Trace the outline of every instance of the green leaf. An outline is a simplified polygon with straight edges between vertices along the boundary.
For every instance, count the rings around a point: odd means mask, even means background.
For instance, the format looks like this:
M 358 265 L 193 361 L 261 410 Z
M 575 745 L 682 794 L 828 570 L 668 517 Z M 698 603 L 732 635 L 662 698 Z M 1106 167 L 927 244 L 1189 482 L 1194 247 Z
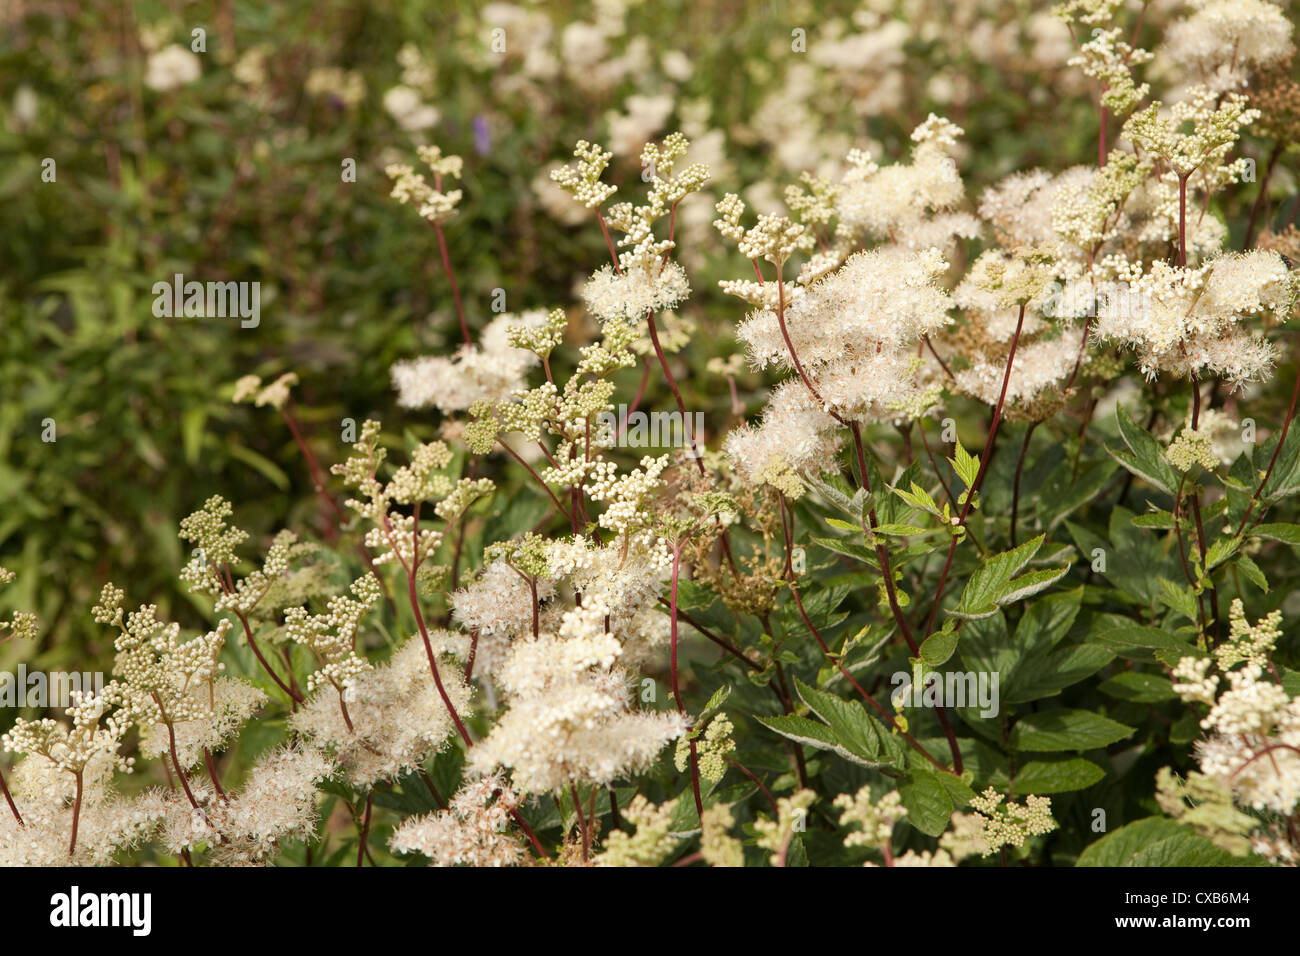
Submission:
M 1077 617 L 1085 589 L 1081 586 L 1072 590 L 1046 596 L 1028 605 L 1016 629 L 1016 642 L 1025 653 L 1039 653 L 1048 650 L 1057 644 L 1069 631 Z
M 1172 688 L 1172 682 L 1165 676 L 1135 671 L 1126 671 L 1102 682 L 1098 687 L 1101 692 L 1116 698 L 1136 703 L 1157 703 L 1173 699 L 1177 696 Z
M 862 544 L 842 539 L 819 537 L 814 537 L 810 539 L 816 544 L 829 550 L 855 559 L 874 567 L 876 566 L 876 556 L 873 550 Z
M 823 518 L 827 524 L 833 528 L 846 531 L 861 533 L 862 529 L 859 525 L 838 518 L 830 517 Z
M 1167 578 L 1161 578 L 1160 583 L 1162 590 L 1160 601 L 1193 623 L 1198 623 L 1198 611 L 1196 597 L 1190 586 L 1176 584 Z
M 730 685 L 725 685 L 715 691 L 705 706 L 700 712 L 695 719 L 697 725 L 703 723 L 705 719 L 719 709 L 731 694 L 731 689 Z
M 907 813 L 906 820 L 917 829 L 928 836 L 937 837 L 945 831 L 954 808 L 952 799 L 948 791 L 933 773 L 917 769 L 899 779 L 898 791 Z
M 1261 492 L 1260 498 L 1264 503 L 1271 504 L 1300 490 L 1300 430 L 1289 429 L 1283 447 L 1277 454 L 1273 469 Z M 1271 442 L 1257 450 L 1262 458 L 1266 453 L 1270 455 L 1276 444 Z M 1262 478 L 1264 471 L 1262 466 L 1257 476 Z
M 796 678 L 796 689 L 799 696 L 815 714 L 829 725 L 840 745 L 861 758 L 858 762 L 873 761 L 879 766 L 896 759 L 902 748 L 882 723 L 867 713 L 859 701 L 846 701 L 833 694 L 812 688 Z
M 798 744 L 832 752 L 851 762 L 870 769 L 878 769 L 888 764 L 884 762 L 861 754 L 841 743 L 837 735 L 830 727 L 804 717 L 790 716 L 762 717 L 755 718 L 763 725 Z
M 1256 526 L 1252 529 L 1248 528 L 1245 534 L 1249 535 L 1283 542 L 1290 545 L 1300 546 L 1300 525 L 1285 523 L 1265 523 Z
M 904 524 L 879 524 L 874 529 L 875 533 L 883 535 L 902 536 L 936 533 L 945 529 L 939 528 L 933 528 L 929 529 L 917 526 Z
M 1230 539 L 1222 538 L 1212 542 L 1207 549 L 1206 562 L 1208 568 L 1212 569 L 1221 564 L 1237 550 L 1241 543 L 1241 539 Z
M 1121 437 L 1127 446 L 1127 450 L 1106 447 L 1107 452 L 1125 468 L 1148 483 L 1170 495 L 1174 495 L 1178 479 L 1153 436 L 1135 424 L 1121 404 L 1116 406 L 1116 417 Z
M 1159 659 L 1168 663 L 1171 658 L 1174 664 L 1182 656 L 1204 656 L 1203 652 L 1184 640 L 1162 629 L 1137 625 L 1105 626 L 1097 632 L 1088 634 L 1088 641 L 1111 648 L 1118 656 L 1137 661 L 1150 661 Z
M 1265 574 L 1251 558 L 1244 554 L 1239 554 L 1233 563 L 1240 569 L 1244 576 L 1254 584 L 1264 593 L 1268 593 L 1269 587 Z
M 1098 765 L 1080 757 L 1038 759 L 1026 763 L 1018 769 L 1014 782 L 1015 791 L 1019 794 L 1051 794 L 1084 789 L 1093 785 L 1105 777 L 1105 771 Z
M 953 464 L 955 472 L 962 481 L 967 490 L 972 487 L 978 475 L 979 467 L 979 458 L 969 454 L 958 439 L 955 445 L 955 457 L 949 459 Z
M 231 440 L 227 446 L 229 453 L 261 474 L 282 491 L 288 490 L 291 484 L 287 475 L 274 463 L 258 453 Z
M 902 745 L 881 722 L 867 714 L 861 704 L 855 701 L 845 701 L 835 695 L 812 688 L 796 678 L 796 686 L 800 697 L 825 724 L 797 716 L 762 717 L 756 718 L 766 727 L 803 745 L 831 751 L 860 766 L 876 769 L 897 764 L 902 756 Z
M 1064 689 L 1092 675 L 1114 659 L 1114 653 L 1108 649 L 1094 644 L 1080 644 L 1066 647 L 1044 655 L 1037 654 L 1021 656 L 1002 694 L 1002 699 L 1008 703 L 1021 703 L 1055 695 Z
M 1196 834 L 1193 830 L 1164 817 L 1149 817 L 1126 825 L 1108 834 L 1086 848 L 1078 859 L 1076 865 L 1082 867 L 1220 866 L 1259 865 L 1258 859 L 1236 857 Z
M 1172 513 L 1161 510 L 1150 513 L 1136 516 L 1132 519 L 1132 523 L 1139 527 L 1173 530 L 1174 526 Z
M 1068 567 L 1033 572 L 1015 577 L 1037 553 L 1044 540 L 1044 535 L 1040 535 L 1011 550 L 990 557 L 970 576 L 958 607 L 948 612 L 956 616 L 973 619 L 991 616 L 1001 605 L 1020 600 L 1044 589 L 1068 572 Z
M 891 489 L 896 495 L 913 508 L 940 515 L 940 510 L 937 504 L 929 493 L 913 481 L 908 491 L 904 491 L 896 486 Z
M 198 463 L 207 416 L 207 410 L 202 407 L 190 408 L 182 415 L 180 420 L 185 460 L 187 464 L 194 465 Z
M 1028 715 L 1016 724 L 1011 735 L 1011 748 L 1020 751 L 1076 751 L 1103 748 L 1134 733 L 1134 728 L 1086 710 L 1060 709 Z
M 932 667 L 938 667 L 950 659 L 956 648 L 958 640 L 958 634 L 954 631 L 939 630 L 926 639 L 920 647 L 920 655 L 922 660 Z

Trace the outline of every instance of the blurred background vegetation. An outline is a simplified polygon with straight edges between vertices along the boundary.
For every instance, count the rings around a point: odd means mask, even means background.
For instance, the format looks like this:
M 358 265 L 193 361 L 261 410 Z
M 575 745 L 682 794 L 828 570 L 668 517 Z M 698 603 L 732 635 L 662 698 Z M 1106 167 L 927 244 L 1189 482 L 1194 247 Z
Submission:
M 909 0 L 761 3 L 744 0 L 682 0 L 471 4 L 460 0 L 303 0 L 198 2 L 9 0 L 0 16 L 0 485 L 0 562 L 20 575 L 0 603 L 40 614 L 41 646 L 0 648 L 0 667 L 110 663 L 112 637 L 87 612 L 107 579 L 190 627 L 204 619 L 175 576 L 185 559 L 176 524 L 217 491 L 236 504 L 236 521 L 262 538 L 287 525 L 308 536 L 323 534 L 330 521 L 289 431 L 272 410 L 230 404 L 231 385 L 242 374 L 298 373 L 294 410 L 324 466 L 342 458 L 341 420 L 380 417 L 389 433 L 433 433 L 437 414 L 397 408 L 388 377 L 393 361 L 456 346 L 455 317 L 431 230 L 389 197 L 388 162 L 415 162 L 415 145 L 429 141 L 465 158 L 464 199 L 447 235 L 472 327 L 486 324 L 493 289 L 505 289 L 510 310 L 565 305 L 578 338 L 590 333 L 574 304 L 573 285 L 607 258 L 599 231 L 584 212 L 546 187 L 545 171 L 584 137 L 616 149 L 611 179 L 636 191 L 642 143 L 681 128 L 715 171 L 705 203 L 684 218 L 678 238 L 696 290 L 681 315 L 697 329 L 692 348 L 676 357 L 691 408 L 705 410 L 714 437 L 732 422 L 730 396 L 704 364 L 735 351 L 731 327 L 743 313 L 715 290 L 718 279 L 745 275 L 710 230 L 711 201 L 733 190 L 764 210 L 805 170 L 834 173 L 848 147 L 866 147 L 885 163 L 906 158 L 909 131 L 933 110 L 966 128 L 962 169 L 972 198 L 1005 174 L 1038 166 L 1056 170 L 1096 158 L 1095 93 L 1067 63 L 1072 43 L 1045 3 Z M 189 279 L 261 282 L 261 325 L 243 330 L 236 319 L 154 318 L 152 285 L 177 273 Z M 1225 214 L 1239 235 L 1255 188 L 1229 189 Z M 1276 202 L 1295 192 L 1285 157 L 1272 181 Z M 752 409 L 763 381 L 746 372 L 736 384 Z M 1154 3 L 1143 30 L 1156 31 L 1171 5 Z M 639 372 L 628 370 L 624 402 L 636 391 Z M 355 183 L 342 178 L 344 160 L 355 159 Z M 55 181 L 42 180 L 45 159 L 54 159 Z M 50 419 L 58 440 L 41 440 Z

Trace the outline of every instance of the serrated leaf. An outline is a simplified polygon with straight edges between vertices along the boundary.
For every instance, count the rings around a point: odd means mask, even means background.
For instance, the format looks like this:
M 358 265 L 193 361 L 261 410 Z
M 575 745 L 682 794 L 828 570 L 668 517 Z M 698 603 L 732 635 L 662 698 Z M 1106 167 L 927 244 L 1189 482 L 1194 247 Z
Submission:
M 1045 655 L 1028 655 L 1020 659 L 1001 695 L 1006 703 L 1022 703 L 1055 695 L 1064 689 L 1094 674 L 1115 658 L 1109 649 L 1093 644 L 1079 644 L 1057 650 Z
M 1078 858 L 1076 865 L 1082 867 L 1216 866 L 1235 866 L 1258 865 L 1258 859 L 1236 857 L 1218 847 L 1189 828 L 1164 817 L 1149 817 L 1121 827 L 1088 846 Z
M 1017 794 L 1051 794 L 1081 790 L 1093 785 L 1105 777 L 1105 772 L 1099 765 L 1080 757 L 1065 757 L 1061 758 L 1047 758 L 1029 761 L 1019 768 L 1014 779 L 1014 787 Z
M 989 557 L 970 577 L 958 606 L 948 613 L 962 618 L 975 619 L 991 616 L 1000 605 L 1023 599 L 1041 591 L 1066 574 L 1069 567 L 1036 571 L 1016 577 L 1041 548 L 1045 536 L 1040 535 L 1011 550 Z
M 1160 583 L 1162 590 L 1160 598 L 1161 602 L 1194 623 L 1198 622 L 1198 609 L 1195 595 L 1189 586 L 1177 584 L 1166 578 L 1161 578 Z
M 870 769 L 876 769 L 888 765 L 883 761 L 863 756 L 841 743 L 834 731 L 828 726 L 803 717 L 788 715 L 790 716 L 760 717 L 756 718 L 760 723 L 784 737 L 802 745 L 832 752 L 851 762 Z
M 955 453 L 953 458 L 949 459 L 953 465 L 956 473 L 967 489 L 972 487 L 978 474 L 979 468 L 979 458 L 969 454 L 958 440 L 955 445 Z
M 1117 655 L 1131 660 L 1144 661 L 1156 660 L 1159 653 L 1201 657 L 1205 655 L 1190 643 L 1167 631 L 1158 628 L 1135 625 L 1104 627 L 1088 635 L 1088 642 L 1101 644 L 1114 650 Z
M 928 836 L 937 837 L 946 829 L 953 810 L 953 801 L 948 791 L 933 773 L 922 770 L 914 770 L 899 780 L 898 791 L 902 802 L 907 811 L 906 821 Z
M 1244 554 L 1240 554 L 1236 558 L 1234 564 L 1240 569 L 1244 576 L 1254 584 L 1264 593 L 1268 593 L 1269 587 L 1267 579 L 1264 573 L 1250 557 Z
M 832 517 L 827 517 L 823 519 L 830 526 L 839 530 L 854 532 L 861 532 L 862 528 L 858 525 L 848 521 Z
M 1133 517 L 1132 522 L 1135 526 L 1146 528 L 1165 529 L 1172 530 L 1174 526 L 1172 513 L 1162 510 Z
M 1154 437 L 1134 423 L 1122 405 L 1116 405 L 1116 418 L 1121 436 L 1127 446 L 1127 450 L 1106 448 L 1107 452 L 1129 471 L 1168 494 L 1174 495 L 1178 479 Z
M 934 528 L 929 529 L 913 525 L 899 524 L 880 524 L 873 529 L 876 534 L 898 536 L 916 535 L 934 533 L 944 529 Z
M 1158 703 L 1176 698 L 1177 694 L 1172 690 L 1172 682 L 1164 676 L 1136 671 L 1126 671 L 1102 682 L 1098 687 L 1099 691 L 1115 698 L 1136 703 Z
M 1300 546 L 1300 525 L 1285 523 L 1264 523 L 1246 530 L 1247 535 L 1280 541 L 1290 545 Z
M 1074 709 L 1060 709 L 1027 715 L 1016 724 L 1011 733 L 1011 747 L 1016 750 L 1036 752 L 1076 751 L 1103 748 L 1129 736 L 1134 732 L 1133 728 L 1090 711 Z
M 939 630 L 924 640 L 920 648 L 920 655 L 922 660 L 932 667 L 938 667 L 950 659 L 956 648 L 958 640 L 958 634 L 954 631 Z
M 873 550 L 864 545 L 844 539 L 813 537 L 812 542 L 833 552 L 850 557 L 874 567 L 876 566 L 876 556 Z

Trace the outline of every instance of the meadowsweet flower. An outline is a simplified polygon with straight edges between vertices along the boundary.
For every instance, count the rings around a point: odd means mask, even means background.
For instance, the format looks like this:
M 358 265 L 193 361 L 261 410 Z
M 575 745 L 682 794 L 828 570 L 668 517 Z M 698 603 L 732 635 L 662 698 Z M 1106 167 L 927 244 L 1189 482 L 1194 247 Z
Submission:
M 400 83 L 384 92 L 382 100 L 384 108 L 397 122 L 402 129 L 413 132 L 429 129 L 437 126 L 441 119 L 441 113 L 435 106 L 425 103 L 417 90 Z
M 353 678 L 342 697 L 346 710 L 340 704 L 340 694 L 318 691 L 290 719 L 290 726 L 319 748 L 330 752 L 350 782 L 362 788 L 381 780 L 390 780 L 422 763 L 426 758 L 442 749 L 456 728 L 431 676 L 427 652 L 421 637 L 409 638 L 383 663 L 366 669 Z M 471 693 L 461 676 L 461 669 L 450 664 L 444 654 L 463 653 L 463 640 L 441 631 L 430 636 L 444 686 L 458 714 L 468 713 Z
M 1188 99 L 1174 104 L 1165 111 L 1162 103 L 1155 103 L 1130 117 L 1125 125 L 1125 133 L 1139 146 L 1163 159 L 1179 176 L 1187 176 L 1203 167 L 1220 168 L 1228 153 L 1239 138 L 1240 130 L 1259 117 L 1259 111 L 1248 107 L 1246 98 L 1234 93 L 1221 96 L 1206 87 L 1197 87 L 1190 92 Z M 1237 173 L 1244 168 L 1240 160 L 1225 167 Z M 1233 174 L 1231 181 L 1240 177 Z
M 1080 67 L 1086 75 L 1098 80 L 1102 87 L 1101 104 L 1117 116 L 1126 114 L 1147 96 L 1150 87 L 1144 83 L 1138 86 L 1133 77 L 1132 68 L 1150 60 L 1152 56 L 1148 51 L 1134 47 L 1121 38 L 1125 32 L 1117 27 L 1103 28 L 1099 27 L 1093 30 L 1091 38 L 1080 45 L 1078 55 L 1069 60 L 1069 65 Z
M 1215 655 L 1219 668 L 1226 670 L 1242 662 L 1262 668 L 1266 666 L 1281 635 L 1282 610 L 1275 610 L 1252 625 L 1246 619 L 1243 601 L 1235 597 L 1230 608 L 1230 629 L 1229 640 L 1215 649 Z
M 410 203 L 416 207 L 420 216 L 430 223 L 441 223 L 453 218 L 462 195 L 461 189 L 443 191 L 443 181 L 450 178 L 460 178 L 463 166 L 461 157 L 454 155 L 443 155 L 439 147 L 426 145 L 418 148 L 417 152 L 435 176 L 435 186 L 430 186 L 423 175 L 415 172 L 409 165 L 393 164 L 386 167 L 385 172 L 394 183 L 390 196 L 403 204 Z
M 970 802 L 982 827 L 975 839 L 983 856 L 988 856 L 1006 846 L 1020 848 L 1030 836 L 1042 835 L 1058 828 L 1051 814 L 1051 801 L 1049 797 L 1030 795 L 1023 805 L 1010 801 L 990 787 Z
M 1171 23 L 1157 52 L 1157 67 L 1163 75 L 1189 75 L 1217 93 L 1243 86 L 1250 71 L 1282 59 L 1291 52 L 1292 25 L 1278 5 L 1267 0 L 1197 0 L 1186 18 Z
M 796 832 L 805 832 L 807 822 L 807 812 L 817 795 L 810 789 L 801 789 L 790 796 L 779 798 L 777 802 L 777 815 L 775 819 L 760 817 L 753 823 L 757 846 L 770 852 L 774 863 L 783 863 L 790 844 Z
M 944 328 L 951 322 L 948 312 L 952 300 L 935 281 L 949 265 L 935 249 L 918 254 L 893 247 L 855 254 L 840 269 L 786 304 L 785 324 L 796 354 L 806 370 L 844 358 L 847 353 L 867 358 L 882 351 L 913 347 L 920 338 Z M 736 336 L 746 345 L 751 365 L 761 370 L 770 364 L 787 371 L 796 370 L 774 309 L 753 312 L 740 327 Z
M 743 847 L 740 841 L 729 835 L 734 822 L 734 816 L 731 808 L 724 804 L 717 804 L 705 809 L 701 822 L 700 852 L 706 862 L 715 867 L 739 867 L 744 865 Z
M 1006 400 L 1014 410 L 1027 410 L 1046 392 L 1061 388 L 1072 373 L 1080 355 L 1079 343 L 1067 335 L 1051 339 L 1041 339 L 1018 346 L 1006 388 Z M 991 406 L 996 405 L 1002 392 L 1003 379 L 1006 375 L 1006 354 L 995 360 L 977 358 L 971 366 L 956 373 L 956 384 L 959 389 Z
M 269 384 L 264 384 L 260 376 L 248 375 L 241 377 L 235 384 L 232 400 L 236 403 L 252 403 L 258 407 L 269 405 L 279 410 L 289 401 L 291 388 L 300 382 L 296 373 L 285 373 Z
M 467 866 L 492 867 L 521 865 L 527 859 L 524 846 L 516 835 L 510 831 L 511 813 L 521 801 L 499 772 L 465 784 L 452 797 L 448 809 L 406 819 L 394 830 L 388 844 L 397 853 L 420 853 L 429 858 L 431 866 Z
M 757 427 L 748 424 L 740 426 L 728 435 L 723 446 L 729 459 L 743 478 L 768 484 L 787 492 L 801 488 L 797 475 L 819 472 L 835 459 L 843 441 L 834 419 L 811 398 L 802 382 L 789 380 L 773 390 Z
M 1270 323 L 1286 321 L 1294 305 L 1297 287 L 1284 261 L 1275 253 L 1259 251 L 1235 255 L 1224 255 L 1202 265 L 1183 269 L 1158 260 L 1146 272 L 1134 267 L 1120 273 L 1127 285 L 1104 296 L 1098 310 L 1096 330 L 1099 337 L 1137 347 L 1141 369 L 1152 379 L 1161 371 L 1200 379 L 1206 372 L 1217 374 L 1238 385 L 1265 376 L 1274 361 L 1274 346 L 1240 325 L 1252 317 Z
M 1165 457 L 1178 471 L 1186 473 L 1196 467 L 1212 470 L 1218 466 L 1218 459 L 1214 452 L 1213 438 L 1207 433 L 1190 427 L 1182 430 L 1172 444 L 1166 449 Z
M 31 612 L 15 611 L 8 620 L 0 620 L 0 644 L 15 639 L 34 639 L 37 633 L 39 623 L 36 615 Z M 0 565 L 0 585 L 12 583 L 17 575 Z M 8 634 L 4 637 L 6 630 Z
M 574 782 L 603 785 L 646 768 L 666 744 L 687 730 L 687 717 L 676 712 L 632 711 L 624 671 L 616 664 L 623 650 L 618 640 L 603 629 L 604 606 L 585 600 L 583 607 L 566 612 L 558 634 L 544 632 L 539 638 L 516 640 L 497 676 L 510 704 L 487 737 L 470 751 L 470 766 L 481 774 L 506 767 L 516 788 L 525 793 L 548 793 Z
M 964 188 L 952 153 L 963 130 L 946 120 L 932 114 L 912 132 L 912 163 L 878 166 L 862 153 L 849 154 L 850 168 L 837 192 L 836 203 L 840 229 L 899 244 L 917 250 L 933 247 L 946 248 L 956 236 L 978 236 L 979 222 L 967 214 L 948 214 L 964 197 Z
M 696 737 L 696 759 L 701 778 L 716 783 L 726 774 L 728 755 L 736 750 L 736 746 L 731 737 L 734 727 L 725 714 L 719 714 L 710 721 L 702 736 Z M 685 772 L 690 760 L 690 750 L 687 740 L 683 738 L 678 740 L 674 756 L 674 764 L 680 772 Z
M 685 836 L 672 831 L 671 826 L 677 801 L 673 800 L 657 806 L 651 803 L 642 794 L 637 794 L 622 814 L 636 827 L 632 835 L 616 829 L 606 837 L 604 850 L 592 859 L 595 866 L 658 866 L 668 858 Z
M 548 319 L 546 310 L 531 310 L 518 315 L 507 313 L 495 317 L 480 333 L 476 345 L 462 346 L 452 357 L 430 356 L 397 362 L 390 371 L 400 406 L 408 408 L 437 407 L 444 415 L 466 410 L 478 402 L 507 400 L 527 387 L 526 375 L 541 362 L 535 353 L 511 343 L 519 340 L 516 330 L 540 328 Z
M 192 52 L 177 44 L 171 44 L 149 55 L 147 62 L 144 83 L 149 88 L 159 92 L 167 92 L 198 80 L 201 74 L 201 65 L 198 57 Z
M 853 825 L 857 828 L 846 835 L 843 842 L 846 847 L 888 847 L 891 841 L 895 824 L 906 816 L 907 812 L 897 791 L 890 791 L 878 799 L 874 798 L 869 785 L 863 787 L 853 795 L 841 794 L 834 799 L 833 805 L 841 811 L 840 824 L 847 828 Z

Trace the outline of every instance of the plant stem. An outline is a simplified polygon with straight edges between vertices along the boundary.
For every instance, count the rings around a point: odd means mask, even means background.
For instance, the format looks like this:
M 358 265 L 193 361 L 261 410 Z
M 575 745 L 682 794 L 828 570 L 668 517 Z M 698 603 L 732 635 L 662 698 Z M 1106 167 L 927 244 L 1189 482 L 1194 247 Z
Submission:
M 445 236 L 440 223 L 435 221 L 433 224 L 437 238 L 444 271 L 447 276 L 452 292 L 464 344 L 470 346 L 474 345 L 466 320 L 459 290 L 448 252 Z M 441 190 L 441 176 L 436 176 L 436 188 Z
M 0 789 L 16 822 L 21 826 L 25 826 L 24 821 L 14 801 L 4 776 L 0 771 Z
M 1270 458 L 1269 464 L 1261 480 L 1252 495 L 1248 503 L 1247 508 L 1236 530 L 1234 537 L 1241 536 L 1253 510 L 1260 497 L 1265 486 L 1270 478 L 1294 417 L 1297 404 L 1297 399 L 1300 395 L 1300 368 L 1296 374 L 1289 406 L 1278 441 Z
M 228 801 L 228 797 L 219 780 L 210 751 L 206 746 L 203 751 L 207 771 L 217 793 L 223 801 Z
M 374 791 L 372 790 L 368 793 L 359 834 L 359 840 L 356 867 L 360 868 L 367 853 L 367 842 L 374 796 Z
M 1014 548 L 1017 543 L 1017 524 L 1018 506 L 1020 495 L 1020 486 L 1023 467 L 1033 432 L 1039 423 L 1031 422 L 1027 428 L 1024 440 L 1018 457 L 1014 475 L 1012 507 L 1010 522 L 1010 543 Z
M 1267 197 L 1268 186 L 1276 163 L 1283 149 L 1283 142 L 1279 140 L 1274 145 L 1269 156 L 1264 174 L 1260 183 L 1258 194 L 1252 206 L 1243 244 L 1243 251 L 1247 251 L 1251 248 L 1258 216 Z
M 1001 418 L 1025 313 L 1025 304 L 1021 302 L 1016 328 L 1012 338 L 999 396 L 974 482 L 967 492 L 965 501 L 957 523 L 958 528 L 964 528 L 968 516 L 987 469 Z M 926 624 L 925 637 L 929 637 L 932 632 L 936 616 L 942 601 L 944 587 L 951 568 L 959 538 L 954 530 L 946 561 L 937 587 L 934 601 Z
M 76 786 L 72 817 L 71 834 L 69 848 L 69 858 L 74 857 L 76 847 L 83 793 L 83 771 L 78 771 L 75 775 L 75 782 Z

